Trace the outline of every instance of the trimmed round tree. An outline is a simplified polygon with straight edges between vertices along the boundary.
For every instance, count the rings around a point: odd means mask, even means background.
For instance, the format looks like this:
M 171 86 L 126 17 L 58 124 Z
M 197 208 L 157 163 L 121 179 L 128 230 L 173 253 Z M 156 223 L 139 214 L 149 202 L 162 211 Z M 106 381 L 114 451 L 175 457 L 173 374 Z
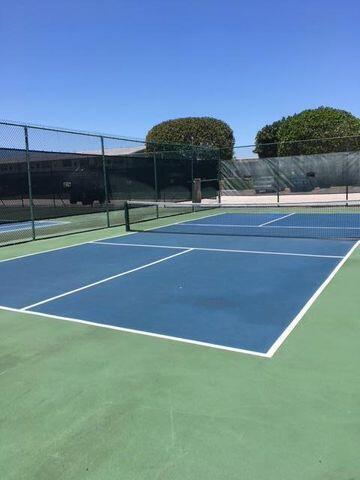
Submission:
M 286 119 L 284 116 L 281 120 L 276 121 L 271 124 L 265 125 L 262 129 L 258 131 L 255 140 L 255 146 L 254 153 L 257 153 L 260 158 L 273 157 L 278 156 L 279 129 L 279 128 Z
M 221 120 L 209 117 L 186 117 L 166 121 L 154 126 L 148 133 L 146 137 L 147 147 L 147 151 L 174 150 L 178 150 L 193 146 L 221 149 L 221 157 L 224 159 L 231 159 L 233 155 L 234 141 L 233 131 L 228 124 Z
M 282 122 L 277 131 L 279 144 L 278 151 L 278 156 L 301 155 L 360 150 L 360 119 L 346 111 L 328 107 L 320 107 L 316 109 L 309 109 L 286 119 Z

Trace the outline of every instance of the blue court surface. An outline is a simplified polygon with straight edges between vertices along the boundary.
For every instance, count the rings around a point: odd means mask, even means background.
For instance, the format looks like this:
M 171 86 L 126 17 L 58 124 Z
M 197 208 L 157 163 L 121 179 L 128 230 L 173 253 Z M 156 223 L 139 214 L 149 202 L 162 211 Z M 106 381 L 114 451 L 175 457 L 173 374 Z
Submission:
M 0 233 L 9 233 L 24 230 L 32 230 L 32 221 L 25 221 L 27 222 L 4 223 L 0 225 Z M 35 224 L 35 228 L 47 228 L 57 226 L 65 223 L 69 223 L 69 222 L 50 220 L 39 220 L 34 222 Z
M 356 241 L 300 238 L 244 237 L 236 235 L 198 235 L 193 232 L 178 234 L 175 224 L 173 232 L 162 229 L 151 232 L 135 233 L 0 262 L 1 277 L 6 279 L 0 293 L 0 303 L 2 307 L 45 316 L 89 323 L 107 327 L 258 355 L 271 357 L 355 247 Z M 229 226 L 230 216 L 223 214 L 206 218 L 206 224 L 213 222 Z M 231 215 L 232 227 L 244 219 Z M 267 218 L 257 220 L 259 224 L 272 221 Z

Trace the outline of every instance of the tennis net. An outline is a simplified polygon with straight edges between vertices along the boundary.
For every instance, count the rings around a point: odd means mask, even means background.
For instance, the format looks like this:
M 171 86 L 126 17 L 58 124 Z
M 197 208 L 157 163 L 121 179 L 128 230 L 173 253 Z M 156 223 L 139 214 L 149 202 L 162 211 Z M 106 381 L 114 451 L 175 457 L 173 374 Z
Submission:
M 360 239 L 360 201 L 306 203 L 255 205 L 198 204 L 190 203 L 148 202 L 128 201 L 125 206 L 126 227 L 127 231 L 146 231 L 175 234 L 220 235 L 226 235 L 309 238 L 346 239 Z

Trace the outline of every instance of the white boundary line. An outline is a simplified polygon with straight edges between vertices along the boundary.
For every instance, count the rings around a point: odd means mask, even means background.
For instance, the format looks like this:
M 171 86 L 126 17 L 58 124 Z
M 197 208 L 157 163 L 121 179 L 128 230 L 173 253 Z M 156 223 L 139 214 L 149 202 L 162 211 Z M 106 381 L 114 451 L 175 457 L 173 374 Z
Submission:
M 259 225 L 259 227 L 263 227 L 264 226 L 272 223 L 283 219 L 291 216 L 295 214 L 295 212 L 288 214 L 272 220 Z
M 35 227 L 37 223 L 50 223 L 55 226 L 55 225 L 62 224 L 68 224 L 72 223 L 70 221 L 54 220 L 35 220 Z M 30 222 L 31 224 L 31 221 Z
M 360 230 L 360 227 L 353 227 L 343 226 L 345 227 L 337 226 L 308 226 L 306 225 L 302 226 L 288 225 L 290 226 L 282 225 L 266 225 L 267 227 L 277 229 L 277 228 L 292 229 L 312 229 L 319 230 L 317 229 L 344 230 Z M 215 224 L 208 223 L 210 224 L 200 223 L 186 223 L 185 227 L 186 226 L 192 226 L 213 227 L 217 227 L 221 228 L 225 227 L 238 228 L 259 228 L 265 226 L 265 224 L 261 225 L 239 224 Z M 161 227 L 155 227 L 158 228 L 165 228 L 166 226 Z M 186 222 L 178 222 L 179 224 Z M 175 231 L 169 233 L 176 233 Z
M 20 311 L 25 311 L 37 306 L 53 301 L 58 299 L 90 288 L 126 275 L 149 267 L 165 261 L 183 254 L 191 252 L 193 250 L 190 248 L 188 249 L 152 262 L 120 273 L 86 285 L 52 297 L 46 299 L 27 306 L 20 309 Z
M 124 327 L 120 327 L 83 320 L 70 317 L 65 317 L 33 311 L 22 310 L 10 307 L 2 306 L 0 304 L 0 309 L 2 310 L 19 313 L 60 320 L 97 327 L 137 334 L 184 343 L 214 348 L 220 350 L 242 353 L 248 354 L 254 356 L 269 358 L 269 354 L 265 353 L 225 346 L 183 338 L 154 333 L 145 331 L 132 329 Z
M 271 358 L 300 321 L 305 314 L 320 295 L 335 276 L 336 274 L 345 263 L 351 255 L 360 244 L 360 239 L 353 246 L 346 255 L 337 265 L 322 284 L 310 298 L 304 306 L 288 326 L 282 333 L 270 348 L 267 352 L 267 356 Z
M 191 248 L 195 250 L 199 248 L 191 247 L 187 247 L 167 245 L 148 244 L 126 243 L 120 242 L 122 243 L 112 242 L 102 241 L 98 241 L 94 240 L 92 243 L 96 245 L 100 245 L 119 246 L 142 247 L 156 248 L 173 249 L 177 249 L 181 250 Z
M 318 258 L 343 259 L 345 256 L 335 255 L 309 254 L 303 253 L 282 252 L 270 251 L 243 250 L 241 249 L 229 249 L 211 248 L 201 247 L 179 246 L 148 244 L 122 243 L 109 242 L 101 241 L 94 241 L 91 243 L 98 245 L 121 246 L 156 248 L 188 250 L 215 252 L 225 252 L 232 253 L 253 254 L 273 255 L 290 256 L 309 257 Z

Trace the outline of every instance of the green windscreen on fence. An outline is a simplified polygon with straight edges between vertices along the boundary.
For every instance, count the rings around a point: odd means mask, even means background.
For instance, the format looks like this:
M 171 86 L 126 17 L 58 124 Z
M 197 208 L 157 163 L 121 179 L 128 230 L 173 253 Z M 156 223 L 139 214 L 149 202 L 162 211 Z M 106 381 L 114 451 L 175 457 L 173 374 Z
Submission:
M 263 195 L 280 198 L 292 195 L 336 195 L 338 200 L 349 198 L 350 194 L 360 193 L 360 151 L 342 152 L 320 154 L 262 158 L 253 157 L 247 158 L 234 158 L 230 160 L 225 160 L 221 163 L 222 195 L 230 197 L 243 196 L 255 197 Z

